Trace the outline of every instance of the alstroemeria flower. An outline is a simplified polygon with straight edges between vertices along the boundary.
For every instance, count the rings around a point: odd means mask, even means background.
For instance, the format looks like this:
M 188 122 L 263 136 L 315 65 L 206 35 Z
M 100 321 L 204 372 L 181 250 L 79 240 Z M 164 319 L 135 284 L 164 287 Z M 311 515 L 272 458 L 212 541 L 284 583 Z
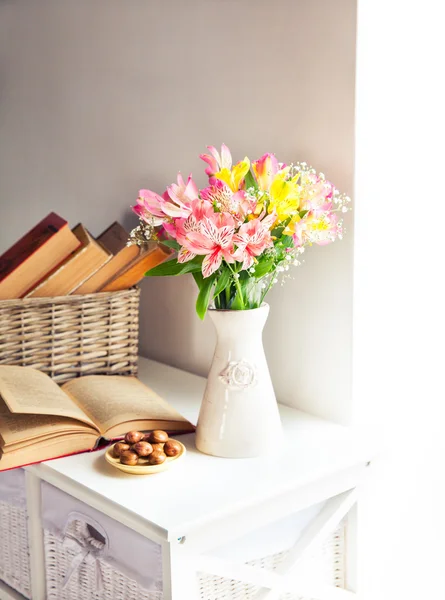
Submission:
M 335 213 L 326 213 L 319 217 L 315 216 L 311 216 L 305 219 L 306 223 L 306 234 L 309 241 L 318 245 L 326 245 L 334 241 L 341 232 L 341 226 Z
M 227 184 L 230 189 L 234 192 L 236 192 L 240 189 L 240 185 L 250 168 L 250 161 L 247 157 L 242 161 L 238 162 L 231 170 L 228 168 L 224 167 L 218 172 L 214 173 L 214 177 L 222 181 Z
M 275 175 L 269 190 L 270 196 L 270 201 L 268 209 L 268 213 L 275 212 L 277 216 L 277 220 L 280 222 L 284 221 L 298 212 L 300 200 L 299 195 L 300 189 L 298 185 L 298 176 L 288 179 L 289 168 L 285 168 Z
M 171 238 L 176 239 L 176 224 L 175 220 L 171 220 L 173 221 L 167 221 L 163 223 L 163 227 L 165 231 Z
M 252 162 L 252 166 L 256 179 L 261 190 L 265 191 L 269 191 L 270 187 L 275 176 L 279 170 L 278 162 L 274 154 L 266 153 L 259 160 Z
M 324 213 L 331 211 L 333 204 L 333 197 L 335 189 L 332 183 L 311 172 L 302 172 L 300 178 L 300 205 L 299 210 L 305 210 L 319 216 Z
M 138 216 L 140 218 L 150 225 L 155 227 L 164 223 L 165 219 L 165 214 L 163 210 L 163 198 L 151 190 L 141 189 L 138 196 L 136 205 L 131 208 Z
M 183 246 L 183 238 L 187 232 L 194 231 L 199 231 L 199 222 L 206 216 L 211 216 L 213 213 L 213 208 L 210 202 L 198 198 L 192 202 L 190 207 L 191 211 L 187 217 L 172 219 L 170 221 L 163 223 L 164 229 L 172 238 L 177 240 Z
M 248 269 L 253 265 L 255 258 L 262 254 L 266 248 L 271 247 L 273 243 L 270 230 L 276 218 L 276 214 L 272 214 L 261 220 L 259 219 L 254 219 L 242 225 L 237 234 L 234 235 L 233 242 L 238 246 L 237 250 L 233 253 L 233 258 L 237 261 L 242 262 L 242 270 Z
M 248 213 L 253 213 L 256 207 L 257 201 L 249 197 L 243 189 L 235 193 L 221 180 L 215 179 L 211 185 L 200 191 L 201 198 L 209 201 L 215 206 L 218 211 L 230 213 L 237 221 L 243 221 Z
M 204 189 L 200 190 L 200 195 L 202 199 L 206 200 L 214 205 L 218 209 L 222 211 L 226 210 L 229 205 L 232 198 L 234 194 L 230 188 L 222 181 L 218 179 L 214 179 L 213 183 Z
M 305 234 L 306 228 L 306 220 L 301 218 L 297 213 L 291 220 L 283 232 L 284 235 L 291 235 L 293 238 L 294 246 L 297 247 L 303 246 L 307 239 Z
M 191 231 L 182 239 L 183 243 L 183 247 L 178 256 L 178 262 L 186 262 L 198 255 L 205 255 L 202 265 L 202 271 L 204 278 L 208 277 L 218 269 L 221 264 L 223 258 L 229 263 L 233 263 L 234 260 L 231 254 L 233 247 L 234 221 L 230 214 L 223 213 L 218 213 L 208 217 L 204 217 L 199 226 L 199 231 Z
M 232 159 L 230 151 L 226 145 L 222 143 L 221 150 L 221 154 L 219 154 L 215 147 L 211 146 L 207 146 L 210 153 L 210 155 L 205 154 L 201 154 L 200 157 L 203 160 L 209 165 L 205 171 L 208 176 L 211 177 L 217 172 L 225 168 L 230 170 L 232 166 Z
M 302 219 L 298 216 L 294 217 L 283 232 L 286 235 L 292 235 L 296 247 L 302 246 L 307 243 L 311 244 L 314 243 L 318 245 L 326 245 L 334 241 L 342 232 L 342 227 L 335 213 L 327 213 L 320 216 L 310 214 Z
M 191 176 L 188 177 L 187 183 L 185 183 L 180 173 L 178 173 L 177 180 L 177 184 L 171 184 L 167 189 L 163 196 L 163 211 L 169 216 L 175 218 L 186 218 L 191 211 L 191 204 L 193 201 L 198 199 L 198 189 Z

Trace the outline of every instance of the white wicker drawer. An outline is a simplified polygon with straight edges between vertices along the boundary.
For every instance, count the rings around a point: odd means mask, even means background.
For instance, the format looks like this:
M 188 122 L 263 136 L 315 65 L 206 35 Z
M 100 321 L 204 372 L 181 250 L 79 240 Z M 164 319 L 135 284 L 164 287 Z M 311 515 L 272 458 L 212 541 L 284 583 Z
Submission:
M 44 482 L 42 486 L 42 515 L 44 534 L 47 593 L 47 600 L 162 600 L 162 565 L 161 546 Z M 300 567 L 306 575 L 310 572 L 316 579 L 339 587 L 343 587 L 344 527 L 340 526 L 312 556 L 305 558 Z M 253 600 L 258 588 L 241 582 L 198 572 L 199 600 Z M 289 545 L 277 552 L 277 543 L 268 543 L 266 538 L 261 555 L 244 561 L 251 565 L 270 570 L 276 569 L 286 557 Z M 252 546 L 259 547 L 255 537 L 279 537 L 280 523 L 275 530 L 269 527 L 256 533 L 253 539 L 239 540 L 245 546 L 246 558 L 252 551 Z M 291 527 L 294 531 L 318 511 L 307 514 L 295 515 L 281 523 L 281 529 Z M 290 594 L 281 596 L 280 600 L 311 600 Z M 268 545 L 272 551 L 268 554 L 266 550 Z M 243 550 L 237 547 L 238 554 Z
M 44 530 L 45 568 L 47 591 L 47 600 L 162 600 L 162 564 L 161 547 L 157 544 L 48 484 L 42 481 L 42 518 Z
M 29 549 L 28 540 L 25 482 L 24 470 L 18 469 L 0 473 L 0 580 L 19 592 L 26 598 L 31 598 Z
M 318 514 L 324 503 L 305 510 L 258 530 L 253 534 L 247 536 L 228 546 L 222 547 L 211 553 L 221 558 L 230 558 L 258 568 L 274 571 L 287 557 L 290 549 L 309 522 Z M 309 555 L 305 556 L 301 561 L 298 568 L 298 572 L 315 581 L 340 588 L 344 588 L 345 578 L 345 525 L 343 521 L 334 532 Z M 198 572 L 200 600 L 254 600 L 260 588 L 235 580 Z M 279 600 L 312 600 L 314 599 L 288 593 L 280 596 Z

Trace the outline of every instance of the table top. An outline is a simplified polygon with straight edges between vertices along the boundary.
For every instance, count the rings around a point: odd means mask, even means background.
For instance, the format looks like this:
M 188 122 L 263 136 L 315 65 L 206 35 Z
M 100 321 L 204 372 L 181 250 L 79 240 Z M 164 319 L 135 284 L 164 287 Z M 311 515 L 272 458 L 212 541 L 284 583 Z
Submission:
M 283 445 L 264 458 L 228 459 L 211 457 L 197 451 L 194 446 L 194 433 L 180 436 L 187 449 L 186 458 L 166 472 L 150 476 L 134 476 L 123 473 L 106 464 L 103 450 L 50 461 L 27 468 L 50 482 L 61 480 L 93 493 L 105 503 L 110 503 L 165 533 L 166 538 L 204 526 L 212 521 L 265 502 L 272 502 L 281 495 L 302 488 L 312 482 L 332 477 L 348 468 L 366 464 L 372 456 L 371 444 L 364 436 L 344 427 L 280 404 L 280 411 L 285 437 Z M 138 377 L 192 422 L 196 422 L 205 384 L 204 378 L 141 357 Z

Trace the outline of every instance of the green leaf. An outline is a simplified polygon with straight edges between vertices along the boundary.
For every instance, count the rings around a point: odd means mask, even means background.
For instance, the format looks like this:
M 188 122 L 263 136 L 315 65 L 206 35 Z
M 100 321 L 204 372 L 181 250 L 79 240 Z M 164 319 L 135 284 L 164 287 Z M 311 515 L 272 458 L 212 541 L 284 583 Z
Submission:
M 258 190 L 258 185 L 256 180 L 251 171 L 252 170 L 249 170 L 246 175 L 244 179 L 245 184 L 245 188 L 246 190 L 251 187 L 252 187 L 256 190 Z
M 310 211 L 306 210 L 303 210 L 299 212 L 299 214 L 300 218 L 304 218 L 304 216 Z
M 194 279 L 198 287 L 198 289 L 201 289 L 201 286 L 204 280 L 201 269 L 200 271 L 192 273 Z
M 269 259 L 261 261 L 256 265 L 255 270 L 254 276 L 259 279 L 260 278 L 267 274 L 273 267 L 275 262 L 274 258 L 269 258 Z
M 214 292 L 214 297 L 215 297 L 225 290 L 228 285 L 230 284 L 231 280 L 231 272 L 226 268 L 225 270 L 224 268 L 221 274 L 218 278 L 216 284 Z
M 271 235 L 274 237 L 279 238 L 282 234 L 285 228 L 284 226 L 280 226 L 271 230 Z
M 291 217 L 288 217 L 285 221 L 281 222 L 283 223 L 272 230 L 271 231 L 271 235 L 278 238 L 281 236 L 284 230 L 287 226 L 291 220 Z
M 159 244 L 160 243 L 166 246 L 174 249 L 179 251 L 181 248 L 180 244 L 175 240 L 165 239 L 167 240 L 160 240 Z
M 283 236 L 280 240 L 280 245 L 281 243 L 282 247 L 292 247 L 293 245 L 293 240 L 292 236 Z
M 196 305 L 196 311 L 200 319 L 203 320 L 207 311 L 208 306 L 211 296 L 212 289 L 215 282 L 216 277 L 214 274 L 209 277 L 203 279 L 200 286 L 200 290 L 197 298 Z
M 185 263 L 178 263 L 176 258 L 171 259 L 154 267 L 145 273 L 145 276 L 173 276 L 197 272 L 201 270 L 202 260 L 202 256 L 193 259 Z

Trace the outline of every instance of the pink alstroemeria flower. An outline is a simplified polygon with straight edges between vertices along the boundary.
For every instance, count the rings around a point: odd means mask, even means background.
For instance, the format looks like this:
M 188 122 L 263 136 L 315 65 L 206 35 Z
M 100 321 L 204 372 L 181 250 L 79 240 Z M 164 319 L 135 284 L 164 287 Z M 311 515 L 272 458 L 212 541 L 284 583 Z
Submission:
M 205 255 L 202 265 L 202 273 L 205 278 L 213 274 L 220 266 L 223 258 L 229 263 L 233 263 L 234 260 L 231 254 L 233 247 L 234 221 L 232 217 L 226 213 L 213 213 L 210 218 L 205 216 L 199 224 L 199 231 L 191 231 L 182 239 L 183 247 L 178 256 L 178 262 L 186 262 L 198 255 Z
M 210 217 L 214 214 L 212 205 L 208 202 L 204 200 L 199 199 L 192 202 L 192 213 L 186 218 L 176 219 L 174 225 L 175 229 L 174 236 L 182 247 L 179 253 L 178 262 L 186 262 L 196 256 L 196 253 L 191 252 L 188 248 L 190 247 L 192 242 L 188 239 L 188 234 L 192 232 L 200 232 L 200 224 L 205 217 Z
M 165 214 L 163 210 L 163 205 L 164 201 L 162 197 L 150 190 L 144 189 L 140 189 L 136 205 L 132 207 L 132 210 L 142 219 L 150 225 L 155 227 L 164 223 L 165 219 Z
M 226 145 L 222 143 L 221 150 L 221 154 L 217 151 L 215 147 L 211 146 L 207 146 L 207 147 L 211 155 L 205 154 L 201 154 L 200 157 L 203 160 L 209 165 L 205 170 L 206 174 L 210 177 L 224 168 L 231 170 L 232 164 L 232 157 L 230 151 Z
M 265 249 L 273 245 L 273 241 L 270 234 L 270 230 L 277 216 L 273 213 L 261 220 L 258 218 L 243 224 L 233 238 L 233 242 L 238 246 L 237 250 L 233 253 L 233 258 L 237 261 L 242 262 L 242 270 L 248 269 L 254 264 L 254 259 L 263 253 Z
M 167 189 L 163 196 L 163 210 L 167 216 L 175 218 L 185 218 L 191 213 L 191 204 L 193 201 L 198 199 L 198 189 L 190 174 L 188 178 L 187 183 L 185 183 L 180 173 L 178 173 L 177 180 L 177 184 L 171 184 Z
M 259 186 L 262 191 L 269 191 L 272 182 L 279 170 L 279 164 L 274 154 L 266 153 L 259 159 L 251 164 Z
M 316 178 L 318 180 L 312 185 L 306 188 L 303 188 L 300 203 L 300 210 L 304 210 L 309 211 L 318 217 L 331 210 L 333 205 L 332 199 L 335 188 L 330 182 Z
M 306 232 L 310 241 L 321 246 L 326 245 L 333 242 L 338 236 L 342 234 L 342 225 L 335 213 L 327 213 L 322 215 L 319 219 L 315 216 L 307 218 L 307 228 Z
M 221 180 L 215 179 L 211 185 L 205 188 L 200 191 L 201 198 L 207 200 L 216 206 L 216 208 L 222 212 L 228 212 L 238 221 L 243 221 L 248 214 L 253 213 L 256 207 L 256 200 L 247 196 L 245 191 L 241 190 L 235 193 Z

